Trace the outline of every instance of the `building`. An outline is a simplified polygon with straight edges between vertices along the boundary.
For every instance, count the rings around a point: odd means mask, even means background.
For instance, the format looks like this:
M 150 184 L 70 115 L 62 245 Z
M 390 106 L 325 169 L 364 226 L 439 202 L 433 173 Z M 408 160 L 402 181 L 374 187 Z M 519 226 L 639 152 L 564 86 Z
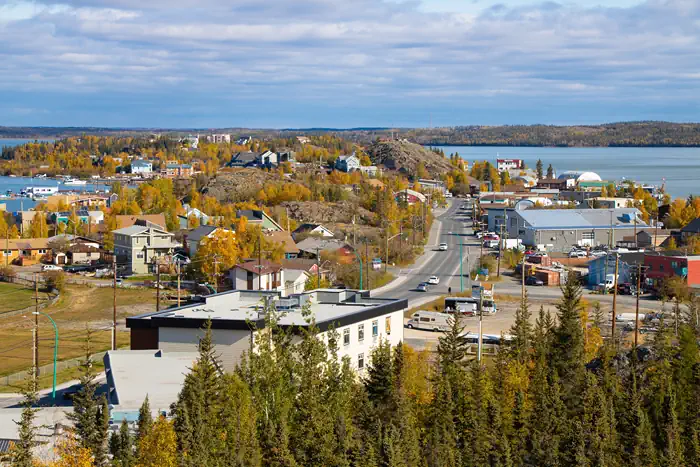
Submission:
M 0 264 L 7 265 L 7 264 L 30 265 L 38 263 L 50 252 L 49 242 L 47 238 L 30 238 L 28 239 L 10 239 L 0 240 L 0 247 L 3 252 L 2 259 L 0 259 Z
M 536 187 L 546 189 L 554 189 L 562 191 L 567 188 L 567 180 L 561 180 L 557 178 L 544 178 L 538 180 Z
M 229 134 L 213 134 L 206 137 L 208 142 L 213 143 L 219 144 L 224 143 L 230 143 L 231 141 L 231 135 Z
M 700 286 L 700 256 L 688 256 L 682 255 L 678 252 L 671 252 L 663 254 L 645 253 L 644 258 L 645 273 L 647 285 L 659 289 L 667 279 L 674 277 L 679 277 L 683 278 L 688 286 L 692 287 L 696 287 Z
M 700 218 L 696 218 L 685 226 L 680 229 L 680 234 L 682 242 L 685 243 L 692 237 L 700 235 Z
M 587 207 L 591 208 L 602 209 L 615 209 L 627 207 L 633 207 L 634 200 L 630 198 L 606 197 L 594 197 L 586 200 Z
M 350 155 L 340 155 L 336 160 L 334 166 L 335 169 L 340 171 L 347 172 L 352 172 L 359 169 L 361 165 L 358 157 L 354 153 Z
M 406 189 L 395 193 L 395 198 L 397 202 L 405 202 L 411 205 L 418 203 L 425 203 L 427 199 L 425 195 L 421 193 L 411 189 Z
M 321 224 L 311 223 L 304 223 L 297 228 L 292 234 L 295 241 L 300 237 L 304 235 L 319 236 L 319 237 L 332 238 L 334 237 L 334 233 L 330 230 Z
M 56 194 L 48 197 L 46 202 L 48 210 L 58 211 L 61 206 L 65 209 L 74 207 L 83 208 L 90 208 L 94 209 L 107 206 L 110 198 L 108 196 L 92 194 L 80 194 L 76 195 L 66 194 Z
M 583 182 L 602 182 L 601 177 L 597 174 L 593 172 L 566 171 L 561 174 L 557 177 L 560 180 L 564 180 L 567 184 L 567 188 L 572 188 L 578 185 Z
M 285 231 L 270 231 L 265 233 L 265 237 L 272 241 L 276 243 L 281 244 L 284 250 L 284 255 L 285 259 L 293 259 L 297 258 L 300 252 L 292 236 L 289 232 Z
M 69 235 L 71 234 L 62 234 L 48 238 L 48 244 L 52 251 L 52 262 L 57 265 L 69 264 L 83 264 L 95 262 L 105 259 L 105 252 L 100 242 L 88 237 Z
M 153 165 L 151 161 L 139 159 L 140 160 L 133 160 L 131 163 L 131 173 L 134 174 L 145 175 L 149 175 L 153 173 Z
M 238 210 L 236 214 L 236 218 L 246 217 L 248 225 L 257 225 L 261 227 L 263 231 L 280 231 L 284 230 L 279 224 L 262 210 Z
M 201 225 L 215 224 L 222 217 L 218 216 L 210 216 L 206 214 L 197 208 L 193 208 L 186 203 L 183 207 L 185 212 L 184 215 L 178 215 L 179 224 L 181 229 L 186 229 L 190 228 L 190 221 L 193 217 L 197 219 Z
M 394 346 L 403 341 L 403 315 L 408 306 L 407 299 L 372 298 L 370 292 L 345 289 L 320 289 L 284 298 L 277 292 L 238 290 L 202 297 L 204 302 L 158 312 L 128 317 L 126 323 L 131 333 L 131 350 L 163 350 L 165 355 L 177 352 L 195 353 L 206 322 L 211 319 L 212 338 L 224 370 L 233 371 L 245 352 L 249 352 L 258 336 L 264 335 L 266 326 L 265 314 L 267 310 L 273 309 L 282 314 L 277 325 L 284 329 L 308 329 L 309 323 L 302 310 L 308 310 L 320 332 L 318 338 L 327 342 L 329 329 L 337 334 L 338 358 L 349 357 L 355 370 L 362 372 L 369 361 L 370 352 L 383 340 Z
M 308 272 L 300 270 L 293 270 L 291 271 L 285 270 L 285 274 L 284 289 L 286 295 L 296 294 L 305 292 L 306 284 L 311 275 Z
M 116 215 L 117 224 L 117 228 L 123 228 L 132 226 L 140 222 L 146 222 L 165 230 L 167 225 L 164 213 L 158 214 L 129 215 Z
M 345 242 L 340 240 L 334 239 L 314 237 L 309 237 L 296 244 L 300 251 L 300 256 L 304 258 L 310 258 L 315 259 L 319 256 L 320 252 L 325 252 L 336 253 L 341 257 L 349 257 L 351 262 L 354 257 L 354 248 Z
M 108 388 L 107 396 L 110 406 L 110 421 L 117 425 L 125 418 L 129 423 L 138 420 L 139 409 L 147 396 L 153 416 L 170 411 L 170 405 L 176 401 L 184 383 L 185 377 L 190 371 L 198 356 L 197 351 L 185 352 L 166 352 L 162 350 L 113 350 L 105 353 L 103 358 Z
M 183 138 L 183 142 L 193 149 L 197 149 L 198 148 L 199 140 L 199 136 L 189 135 L 187 137 Z
M 423 179 L 419 179 L 418 183 L 420 187 L 423 192 L 438 192 L 444 194 L 447 192 L 447 189 L 444 182 L 440 180 Z
M 524 168 L 524 164 L 523 160 L 519 159 L 497 159 L 497 170 L 500 172 L 511 170 L 520 170 Z
M 243 263 L 239 263 L 230 270 L 230 279 L 234 290 L 264 290 L 279 291 L 283 295 L 287 295 L 284 290 L 284 268 L 279 264 L 271 262 L 267 260 L 250 260 Z
M 246 151 L 242 151 L 232 154 L 230 161 L 226 164 L 228 168 L 229 167 L 235 167 L 240 168 L 251 167 L 255 166 L 257 161 L 262 153 L 258 152 Z
M 640 212 L 635 208 L 623 208 L 610 210 L 594 209 L 536 209 L 516 210 L 507 215 L 508 238 L 520 238 L 524 245 L 555 251 L 567 251 L 574 246 L 587 247 L 593 247 L 599 245 L 615 245 L 618 239 L 634 234 L 636 228 L 648 227 L 639 217 Z
M 212 238 L 219 232 L 231 232 L 230 230 L 219 227 L 208 225 L 203 225 L 189 231 L 189 232 L 184 235 L 184 245 L 188 250 L 190 258 L 194 258 L 201 243 L 204 239 Z
M 165 168 L 161 171 L 161 175 L 166 178 L 186 178 L 192 176 L 194 172 L 192 164 L 181 164 L 173 162 L 168 162 L 165 166 Z
M 126 274 L 148 274 L 157 262 L 168 263 L 176 248 L 182 246 L 174 241 L 174 235 L 159 227 L 145 222 L 141 222 L 131 226 L 114 230 L 114 251 L 117 256 L 117 262 L 126 264 Z
M 616 258 L 615 254 L 608 254 L 605 256 L 592 258 L 588 265 L 588 286 L 595 287 L 605 283 L 607 274 L 615 274 L 615 266 Z M 638 266 L 644 264 L 644 252 L 620 253 L 618 260 L 618 284 L 631 283 L 636 284 Z
M 50 213 L 48 217 L 48 221 L 53 224 L 57 225 L 62 224 L 68 224 L 71 222 L 71 218 L 74 214 L 79 222 L 84 224 L 88 224 L 91 220 L 89 211 L 86 209 L 82 209 L 74 211 L 65 211 Z M 70 228 L 74 227 L 72 224 Z
M 380 172 L 378 167 L 373 165 L 369 166 L 364 166 L 360 165 L 357 169 L 359 171 L 363 174 L 364 174 L 370 177 L 376 177 Z
M 638 231 L 636 235 L 636 241 L 634 235 L 629 236 L 625 236 L 622 240 L 617 242 L 618 247 L 635 248 L 651 248 L 660 247 L 671 235 L 671 231 L 666 229 L 647 229 Z
M 311 142 L 310 138 L 309 138 L 305 136 L 297 136 L 296 138 L 299 143 L 303 145 Z
M 251 143 L 252 143 L 253 140 L 251 136 L 241 136 L 236 140 L 236 144 L 239 145 L 247 145 Z

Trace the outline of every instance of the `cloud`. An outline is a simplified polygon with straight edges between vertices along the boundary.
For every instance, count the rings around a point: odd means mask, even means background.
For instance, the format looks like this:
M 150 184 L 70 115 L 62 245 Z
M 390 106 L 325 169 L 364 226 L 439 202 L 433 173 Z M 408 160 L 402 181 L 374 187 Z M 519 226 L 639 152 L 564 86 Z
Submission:
M 651 0 L 629 8 L 584 7 L 565 3 L 543 2 L 511 7 L 506 3 L 488 6 L 476 14 L 425 11 L 421 3 L 380 0 L 196 0 L 85 0 L 53 2 L 48 0 L 27 3 L 16 2 L 0 7 L 0 62 L 0 96 L 20 100 L 12 108 L 49 108 L 45 118 L 62 119 L 62 109 L 46 107 L 39 99 L 71 104 L 69 121 L 41 120 L 34 124 L 192 125 L 204 121 L 210 126 L 245 125 L 254 121 L 265 126 L 313 124 L 327 126 L 387 124 L 434 109 L 445 109 L 445 124 L 476 123 L 497 120 L 508 122 L 509 107 L 537 121 L 542 106 L 570 102 L 570 116 L 562 110 L 548 118 L 575 121 L 576 107 L 585 104 L 587 115 L 600 108 L 600 121 L 628 106 L 639 119 L 669 114 L 660 102 L 682 109 L 700 96 L 700 0 Z M 22 124 L 32 124 L 31 115 L 10 112 L 8 118 Z M 135 114 L 124 111 L 143 102 L 153 104 Z M 197 102 L 197 114 L 183 109 L 183 102 Z M 112 113 L 107 103 L 121 109 L 117 116 Z M 685 109 L 677 118 L 688 119 Z

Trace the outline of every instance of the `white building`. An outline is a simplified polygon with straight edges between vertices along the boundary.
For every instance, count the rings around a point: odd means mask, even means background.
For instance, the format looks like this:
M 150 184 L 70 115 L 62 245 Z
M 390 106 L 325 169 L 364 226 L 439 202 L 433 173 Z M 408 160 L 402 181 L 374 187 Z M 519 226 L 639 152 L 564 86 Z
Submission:
M 183 142 L 189 143 L 190 148 L 195 149 L 199 148 L 198 147 L 199 140 L 199 136 L 189 135 L 183 139 Z
M 350 155 L 342 155 L 337 158 L 335 162 L 335 169 L 340 171 L 347 172 L 352 172 L 359 169 L 360 165 L 360 161 L 358 157 L 354 154 Z
M 131 331 L 131 350 L 161 349 L 166 354 L 177 352 L 196 352 L 206 321 L 211 319 L 212 337 L 224 369 L 228 371 L 234 370 L 243 353 L 249 351 L 260 333 L 266 330 L 265 310 L 272 308 L 283 313 L 278 324 L 284 329 L 308 328 L 309 324 L 302 311 L 307 306 L 320 332 L 318 337 L 327 342 L 329 329 L 335 329 L 338 336 L 338 358 L 349 357 L 355 369 L 362 372 L 368 362 L 372 349 L 385 339 L 394 347 L 403 340 L 403 315 L 408 306 L 407 299 L 372 298 L 368 291 L 340 289 L 318 289 L 284 298 L 278 292 L 252 291 L 232 291 L 203 297 L 202 303 L 127 318 L 127 326 Z
M 523 160 L 519 159 L 497 159 L 497 170 L 500 172 L 516 169 L 522 169 L 524 166 Z
M 230 277 L 234 290 L 255 290 L 278 291 L 285 295 L 285 280 L 283 267 L 279 264 L 273 263 L 267 260 L 251 260 L 246 262 L 238 264 L 230 270 Z
M 229 134 L 213 134 L 207 136 L 207 141 L 211 143 L 230 143 L 231 141 L 231 135 Z
M 131 162 L 131 173 L 136 174 L 151 174 L 153 171 L 153 165 L 151 161 L 143 160 L 135 160 Z

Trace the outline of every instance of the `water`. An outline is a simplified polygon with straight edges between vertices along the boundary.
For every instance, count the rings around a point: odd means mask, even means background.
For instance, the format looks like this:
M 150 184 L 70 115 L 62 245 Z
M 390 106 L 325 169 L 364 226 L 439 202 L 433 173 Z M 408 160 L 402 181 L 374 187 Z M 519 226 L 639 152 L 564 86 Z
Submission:
M 700 194 L 700 148 L 557 148 L 478 146 L 435 146 L 444 150 L 446 155 L 457 152 L 464 159 L 471 162 L 475 160 L 490 160 L 495 166 L 496 158 L 514 158 L 524 160 L 527 166 L 534 169 L 538 159 L 542 160 L 545 171 L 550 163 L 557 174 L 570 170 L 595 172 L 604 180 L 618 181 L 629 179 L 642 184 L 650 184 L 660 186 L 665 182 L 666 191 L 674 197 L 687 197 L 692 194 Z
M 13 193 L 17 194 L 24 188 L 33 186 L 37 187 L 41 186 L 46 187 L 59 186 L 59 193 L 74 192 L 85 192 L 108 191 L 110 185 L 106 184 L 98 184 L 88 183 L 82 186 L 65 186 L 57 180 L 41 178 L 21 177 L 0 176 L 0 204 L 5 204 L 8 212 L 18 211 L 22 209 L 26 210 L 35 206 L 36 202 L 29 198 L 15 198 L 13 199 L 5 198 L 5 194 L 7 190 L 12 190 Z
M 55 139 L 12 139 L 0 138 L 0 151 L 4 147 L 12 147 L 21 145 L 30 142 L 38 141 L 41 142 L 51 142 Z

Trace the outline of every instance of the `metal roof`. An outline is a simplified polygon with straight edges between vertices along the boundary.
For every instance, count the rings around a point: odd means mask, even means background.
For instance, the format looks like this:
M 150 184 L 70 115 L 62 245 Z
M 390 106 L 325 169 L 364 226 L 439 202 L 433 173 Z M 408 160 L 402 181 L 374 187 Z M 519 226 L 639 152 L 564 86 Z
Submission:
M 639 215 L 639 210 L 635 208 L 620 208 L 616 209 L 530 209 L 516 212 L 531 228 L 542 229 L 577 229 L 610 228 L 612 223 L 612 228 L 629 227 L 634 227 L 634 218 Z M 649 227 L 637 217 L 637 228 Z

